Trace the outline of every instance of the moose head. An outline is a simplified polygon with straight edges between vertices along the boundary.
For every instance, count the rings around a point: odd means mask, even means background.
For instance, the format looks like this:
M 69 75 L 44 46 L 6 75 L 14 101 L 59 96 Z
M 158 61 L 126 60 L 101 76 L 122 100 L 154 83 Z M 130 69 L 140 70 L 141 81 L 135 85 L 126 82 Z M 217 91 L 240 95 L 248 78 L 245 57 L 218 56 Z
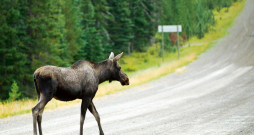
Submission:
M 112 74 L 110 79 L 109 80 L 110 83 L 113 79 L 114 80 L 118 81 L 122 84 L 120 85 L 129 85 L 129 79 L 127 75 L 121 70 L 121 66 L 118 64 L 118 60 L 120 59 L 123 54 L 123 51 L 120 55 L 119 53 L 116 57 L 114 57 L 114 53 L 112 51 L 111 53 L 108 60 L 109 60 L 111 64 L 110 63 L 111 67 L 110 65 L 110 71 Z

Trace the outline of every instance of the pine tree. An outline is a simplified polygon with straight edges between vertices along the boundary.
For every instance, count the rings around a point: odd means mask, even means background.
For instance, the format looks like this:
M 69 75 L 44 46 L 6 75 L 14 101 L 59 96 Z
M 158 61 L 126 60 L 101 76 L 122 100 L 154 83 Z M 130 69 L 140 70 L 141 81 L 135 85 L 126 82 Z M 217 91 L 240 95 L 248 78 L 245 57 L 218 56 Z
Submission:
M 112 53 L 113 44 L 111 40 L 108 32 L 106 28 L 107 24 L 106 22 L 109 20 L 113 20 L 113 16 L 109 11 L 110 8 L 109 8 L 107 0 L 91 0 L 92 3 L 94 8 L 94 12 L 95 26 L 99 35 L 100 35 L 99 37 L 101 41 L 102 45 L 102 51 L 104 51 L 100 54 L 103 55 L 100 57 L 104 59 L 108 57 L 108 53 L 109 55 L 111 51 Z
M 196 20 L 197 22 L 195 30 L 197 37 L 200 38 L 204 37 L 205 30 L 204 17 L 204 13 L 203 8 L 200 2 L 197 2 L 196 5 Z
M 190 0 L 186 1 L 182 1 L 185 3 L 183 3 L 184 5 L 183 10 L 186 14 L 185 22 L 184 20 L 182 26 L 184 28 L 182 29 L 184 33 L 185 32 L 187 34 L 187 38 L 189 38 L 195 35 L 194 26 L 196 22 L 195 17 L 195 1 L 193 0 Z
M 152 13 L 154 9 L 154 8 L 151 3 L 147 2 L 148 1 L 132 0 L 131 5 L 131 20 L 133 24 L 133 27 L 132 32 L 134 37 L 131 42 L 131 48 L 135 48 L 138 51 L 145 51 L 151 37 L 154 35 L 155 31 L 154 21 L 154 17 Z
M 1 60 L 0 65 L 0 90 L 2 94 L 0 96 L 1 99 L 7 99 L 8 95 L 9 86 L 10 86 L 13 79 L 17 80 L 22 83 L 24 83 L 24 78 L 27 77 L 26 72 L 26 64 L 29 62 L 24 51 L 23 53 L 23 49 L 25 48 L 26 37 L 25 39 L 26 34 L 25 31 L 26 26 L 23 24 L 23 20 L 21 20 L 25 17 L 21 15 L 20 12 L 24 6 L 22 2 L 17 1 L 11 2 L 13 1 L 1 1 L 1 3 L 0 10 L 2 14 L 0 17 L 0 51 Z
M 29 4 L 29 11 L 30 17 L 28 21 L 28 32 L 31 39 L 29 44 L 32 51 L 30 52 L 30 56 L 32 60 L 32 69 L 34 70 L 39 67 L 44 65 L 49 64 L 60 66 L 62 66 L 69 65 L 64 60 L 66 59 L 65 55 L 69 55 L 65 53 L 67 50 L 67 45 L 65 41 L 65 31 L 64 27 L 65 23 L 64 17 L 61 13 L 61 5 L 60 1 L 56 0 L 44 0 L 42 1 L 30 1 Z
M 107 24 L 106 22 L 109 20 L 113 20 L 113 15 L 109 12 L 109 8 L 107 0 L 92 0 L 92 3 L 94 7 L 94 13 L 95 25 L 101 40 L 102 44 L 103 51 L 102 56 L 104 59 L 108 57 L 108 53 L 109 55 L 111 51 L 112 53 L 113 44 L 111 40 L 108 32 L 106 28 Z
M 12 101 L 17 100 L 19 98 L 21 94 L 19 91 L 19 88 L 16 82 L 17 81 L 13 81 L 12 86 L 11 84 L 11 88 L 9 94 L 9 99 L 7 100 Z
M 83 27 L 81 24 L 81 19 L 82 13 L 80 9 L 80 5 L 81 6 L 78 2 L 78 0 L 69 0 L 62 3 L 62 12 L 60 13 L 64 14 L 65 20 L 65 26 L 64 26 L 66 31 L 65 36 L 65 40 L 68 47 L 67 48 L 68 52 L 67 50 L 66 54 L 70 54 L 69 55 L 66 60 L 72 63 L 77 60 L 73 57 L 77 55 L 79 50 L 80 50 L 81 46 L 85 44 L 85 42 L 82 37 L 83 33 Z
M 83 32 L 84 30 L 84 33 L 82 37 L 83 39 L 83 40 L 87 43 L 82 45 L 78 54 L 76 57 L 76 59 L 84 59 L 84 58 L 88 60 L 97 62 L 103 60 L 103 55 L 102 38 L 98 31 L 96 27 L 95 20 L 94 6 L 93 6 L 91 1 L 89 0 L 85 0 L 83 1 L 82 2 L 81 10 L 83 13 L 82 20 L 82 24 L 84 27 Z
M 157 28 L 158 24 L 156 20 L 157 19 L 157 15 L 159 10 L 158 9 L 156 0 L 146 0 L 144 1 L 145 9 L 146 9 L 145 14 L 146 20 L 148 24 L 146 30 L 147 28 L 147 39 L 150 40 L 150 44 L 151 42 L 151 41 L 155 35 L 157 31 Z
M 128 52 L 128 48 L 133 37 L 132 31 L 133 25 L 130 15 L 129 2 L 126 0 L 121 1 L 113 0 L 108 2 L 111 8 L 109 10 L 114 17 L 114 20 L 109 22 L 108 23 L 107 29 L 109 33 L 110 37 L 114 44 L 113 48 L 115 53 L 126 52 Z

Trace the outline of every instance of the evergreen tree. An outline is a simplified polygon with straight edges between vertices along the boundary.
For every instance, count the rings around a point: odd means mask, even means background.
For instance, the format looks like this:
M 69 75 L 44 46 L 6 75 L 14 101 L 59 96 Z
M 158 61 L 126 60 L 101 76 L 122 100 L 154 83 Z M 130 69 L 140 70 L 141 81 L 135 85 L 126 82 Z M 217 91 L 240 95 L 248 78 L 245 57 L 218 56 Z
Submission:
M 48 33 L 48 36 L 45 37 L 49 40 L 47 42 L 49 46 L 50 50 L 46 51 L 51 55 L 45 55 L 47 58 L 46 64 L 50 64 L 58 66 L 66 66 L 70 65 L 68 59 L 69 57 L 70 59 L 70 54 L 68 48 L 67 39 L 68 39 L 66 35 L 67 35 L 67 31 L 65 27 L 66 22 L 65 17 L 62 11 L 63 3 L 60 3 L 63 1 L 55 0 L 51 0 L 49 1 L 50 3 L 49 8 L 47 14 L 46 29 Z
M 17 81 L 14 81 L 11 86 L 11 88 L 9 94 L 9 99 L 7 100 L 12 101 L 16 100 L 20 97 L 21 93 L 19 92 L 19 88 L 16 82 Z
M 68 47 L 66 43 L 65 36 L 66 31 L 64 27 L 65 21 L 63 14 L 61 12 L 61 1 L 55 0 L 30 1 L 27 2 L 28 8 L 27 10 L 28 14 L 26 22 L 27 24 L 27 29 L 26 31 L 28 40 L 26 44 L 30 49 L 27 52 L 27 56 L 31 63 L 29 66 L 29 73 L 30 77 L 27 85 L 25 85 L 30 87 L 26 89 L 26 96 L 36 96 L 34 89 L 32 75 L 35 70 L 40 67 L 45 65 L 66 66 L 70 65 L 66 59 L 68 58 L 67 47 Z
M 107 24 L 106 22 L 109 20 L 113 20 L 113 15 L 109 12 L 109 8 L 107 0 L 91 0 L 92 3 L 94 7 L 94 12 L 95 26 L 98 32 L 100 40 L 101 40 L 103 51 L 101 54 L 102 55 L 101 57 L 105 59 L 106 58 L 108 57 L 108 53 L 109 55 L 111 51 L 112 53 L 113 45 L 113 44 L 111 40 L 108 32 L 106 28 Z
M 133 25 L 130 15 L 129 2 L 126 0 L 121 1 L 113 0 L 112 0 L 108 2 L 110 6 L 111 7 L 109 11 L 114 15 L 114 21 L 112 21 L 108 22 L 107 30 L 108 30 L 110 37 L 114 44 L 113 48 L 115 53 L 126 52 L 128 52 L 128 48 L 133 37 L 132 31 Z
M 155 33 L 155 28 L 156 28 L 153 14 L 154 8 L 151 2 L 150 2 L 143 0 L 142 1 L 138 0 L 132 0 L 131 3 L 131 18 L 133 25 L 133 27 L 132 32 L 134 37 L 131 42 L 131 46 L 132 50 L 134 48 L 138 51 L 145 51 L 146 49 L 146 47 L 149 42 L 149 41 Z
M 25 76 L 26 78 L 26 64 L 28 61 L 25 52 L 23 52 L 23 49 L 25 45 L 26 40 L 25 36 L 26 36 L 25 30 L 26 26 L 22 23 L 24 17 L 20 14 L 20 10 L 22 10 L 23 3 L 18 1 L 10 1 L 4 0 L 6 1 L 1 1 L 1 4 L 0 9 L 2 14 L 0 17 L 0 51 L 1 60 L 0 65 L 0 89 L 1 93 L 0 98 L 3 99 L 7 99 L 8 97 L 8 91 L 12 82 L 13 79 L 18 80 L 19 83 L 24 83 L 23 80 Z
M 29 44 L 31 49 L 30 56 L 32 60 L 32 69 L 34 70 L 39 67 L 47 64 L 59 66 L 65 66 L 69 65 L 67 60 L 68 56 L 66 52 L 68 47 L 66 43 L 65 36 L 66 31 L 64 27 L 65 25 L 65 20 L 63 15 L 61 12 L 61 1 L 55 0 L 45 0 L 41 1 L 29 1 L 29 10 L 30 18 L 28 22 L 28 32 L 31 39 Z
M 200 2 L 196 2 L 196 13 L 195 11 L 196 15 L 196 20 L 197 22 L 195 30 L 196 34 L 198 37 L 199 38 L 205 37 L 204 36 L 205 31 L 204 18 L 204 13 L 203 8 Z
M 146 20 L 148 24 L 146 30 L 147 28 L 147 39 L 150 40 L 150 43 L 152 46 L 151 41 L 155 35 L 157 31 L 158 22 L 156 21 L 159 10 L 158 11 L 159 7 L 157 5 L 158 2 L 155 0 L 145 0 L 144 3 L 146 11 L 145 12 Z
M 100 60 L 103 60 L 108 57 L 108 54 L 113 51 L 112 50 L 113 44 L 111 40 L 108 32 L 106 28 L 107 23 L 105 23 L 109 20 L 113 20 L 113 16 L 112 15 L 109 11 L 109 8 L 107 0 L 91 0 L 92 4 L 94 8 L 94 16 L 95 26 L 99 36 L 102 46 L 102 51 L 104 51 L 100 54 L 103 55 L 99 57 L 104 58 Z
M 86 41 L 86 44 L 83 44 L 77 56 L 75 57 L 78 59 L 82 59 L 86 58 L 88 60 L 97 62 L 103 60 L 103 55 L 102 38 L 98 31 L 96 27 L 95 20 L 94 6 L 90 0 L 85 0 L 80 4 L 82 4 L 81 9 L 83 13 L 82 20 L 82 24 L 84 27 L 84 29 L 83 40 Z
M 66 44 L 68 45 L 67 50 L 68 50 L 65 54 L 69 55 L 67 59 L 67 61 L 71 62 L 72 63 L 76 61 L 77 60 L 73 57 L 75 56 L 79 53 L 77 52 L 82 48 L 80 47 L 86 43 L 82 37 L 84 33 L 83 31 L 83 27 L 81 24 L 81 19 L 82 13 L 80 9 L 80 5 L 81 6 L 78 2 L 78 0 L 69 0 L 62 3 L 63 5 L 62 12 L 60 13 L 64 14 L 65 20 L 65 26 L 64 26 L 66 31 L 65 36 Z M 83 58 L 85 58 L 84 55 Z

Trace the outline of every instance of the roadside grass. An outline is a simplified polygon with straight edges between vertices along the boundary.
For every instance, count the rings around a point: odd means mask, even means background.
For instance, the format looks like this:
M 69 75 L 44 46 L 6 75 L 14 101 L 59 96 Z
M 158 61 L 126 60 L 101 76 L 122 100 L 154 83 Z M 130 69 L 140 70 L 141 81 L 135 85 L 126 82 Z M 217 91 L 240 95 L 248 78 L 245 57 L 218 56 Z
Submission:
M 177 52 L 167 54 L 165 58 L 165 62 L 160 62 L 160 65 L 155 66 L 142 70 L 136 72 L 130 73 L 128 75 L 130 79 L 130 84 L 131 85 L 122 87 L 119 82 L 108 83 L 104 83 L 100 86 L 98 91 L 96 95 L 96 97 L 101 97 L 101 96 L 113 93 L 139 85 L 146 83 L 152 80 L 157 79 L 162 76 L 171 73 L 175 72 L 178 68 L 186 65 L 195 60 L 199 54 L 205 51 L 209 46 L 209 44 L 205 44 L 201 46 L 193 46 L 186 48 L 181 48 L 180 50 L 181 56 L 178 60 L 178 57 Z M 158 61 L 162 61 L 161 58 L 153 58 Z
M 235 18 L 240 14 L 244 7 L 245 1 L 247 0 L 242 0 L 244 1 L 233 3 L 231 7 L 229 8 L 224 8 L 222 9 L 218 12 L 216 9 L 214 10 L 213 11 L 215 19 L 215 26 L 210 26 L 209 31 L 209 33 L 206 33 L 204 38 L 200 39 L 199 39 L 196 37 L 191 38 L 187 43 L 187 44 L 198 43 L 208 43 L 218 39 L 228 34 L 228 28 L 230 28 L 235 22 Z
M 235 20 L 234 20 L 242 10 L 244 7 L 245 0 L 241 2 L 236 2 L 229 9 L 224 8 L 219 12 L 215 10 L 213 11 L 215 16 L 216 25 L 210 27 L 210 32 L 206 34 L 204 38 L 200 39 L 194 37 L 188 40 L 187 44 L 202 43 L 202 45 L 195 46 L 185 47 L 180 48 L 180 57 L 178 60 L 177 52 L 173 53 L 165 53 L 164 63 L 158 55 L 158 51 L 159 47 L 155 45 L 149 48 L 148 52 L 142 53 L 133 53 L 129 56 L 124 56 L 119 62 L 123 69 L 129 77 L 130 81 L 130 86 L 123 86 L 118 82 L 113 82 L 111 83 L 105 82 L 100 85 L 97 93 L 95 99 L 99 100 L 102 96 L 113 93 L 146 83 L 150 81 L 173 72 L 180 73 L 185 72 L 179 68 L 188 64 L 197 59 L 197 56 L 213 46 L 214 42 L 213 41 L 218 39 L 222 37 L 228 33 L 227 29 L 234 24 Z M 31 115 L 31 108 L 37 104 L 37 100 L 27 99 L 17 101 L 9 102 L 0 102 L 0 118 L 5 118 L 5 117 L 28 113 Z M 56 109 L 63 108 L 80 105 L 81 100 L 77 100 L 66 102 L 60 101 L 53 99 L 45 106 L 45 113 Z

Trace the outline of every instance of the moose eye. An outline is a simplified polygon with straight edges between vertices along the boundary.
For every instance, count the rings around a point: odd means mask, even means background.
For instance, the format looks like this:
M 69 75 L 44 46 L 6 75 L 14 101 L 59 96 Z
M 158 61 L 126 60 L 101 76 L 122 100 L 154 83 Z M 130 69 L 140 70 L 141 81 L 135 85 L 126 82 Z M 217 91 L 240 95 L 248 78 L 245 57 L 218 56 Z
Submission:
M 119 70 L 121 70 L 121 66 L 118 64 L 116 64 L 115 67 Z

